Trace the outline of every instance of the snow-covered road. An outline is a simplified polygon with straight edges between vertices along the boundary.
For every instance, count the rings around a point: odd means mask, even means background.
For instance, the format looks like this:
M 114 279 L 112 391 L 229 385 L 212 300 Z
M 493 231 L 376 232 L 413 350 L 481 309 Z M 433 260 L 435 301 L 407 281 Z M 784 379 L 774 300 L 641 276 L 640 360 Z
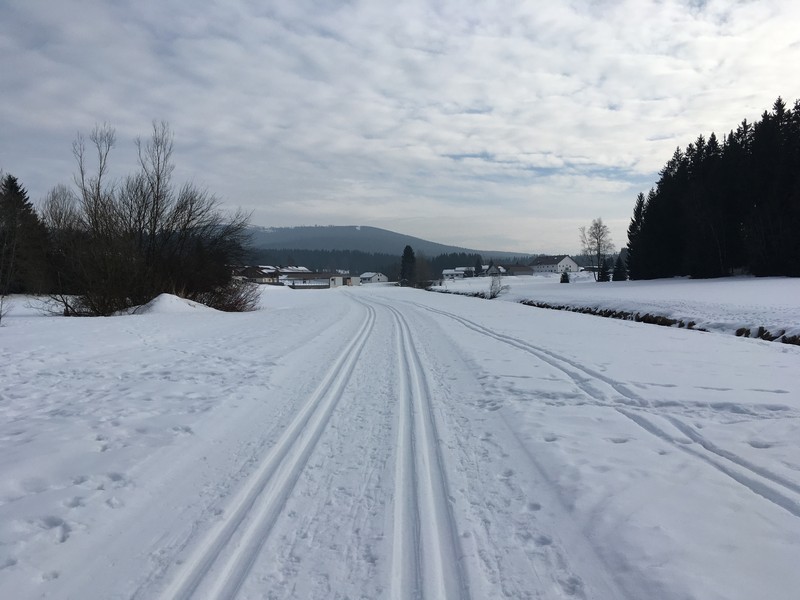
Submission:
M 266 289 L 262 312 L 225 315 L 163 296 L 147 314 L 105 319 L 57 319 L 11 312 L 0 335 L 0 598 L 405 598 L 793 599 L 800 583 L 800 351 L 797 347 L 383 286 L 309 291 Z

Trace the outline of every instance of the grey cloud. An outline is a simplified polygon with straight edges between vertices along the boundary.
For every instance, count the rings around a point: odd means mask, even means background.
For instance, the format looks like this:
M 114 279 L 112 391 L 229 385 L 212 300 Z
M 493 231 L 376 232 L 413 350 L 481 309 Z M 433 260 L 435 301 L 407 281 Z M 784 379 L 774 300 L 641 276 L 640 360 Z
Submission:
M 0 167 L 18 175 L 36 198 L 72 173 L 69 143 L 75 133 L 107 120 L 118 128 L 117 162 L 122 170 L 131 162 L 133 137 L 147 133 L 151 119 L 168 119 L 176 133 L 178 175 L 205 184 L 229 203 L 251 209 L 258 223 L 281 225 L 313 223 L 372 224 L 456 244 L 533 251 L 573 251 L 578 226 L 603 215 L 620 247 L 636 193 L 649 187 L 675 148 L 715 129 L 721 135 L 744 118 L 755 119 L 781 93 L 788 101 L 800 96 L 800 86 L 794 74 L 800 55 L 797 39 L 800 9 L 787 2 L 710 2 L 648 1 L 493 4 L 454 2 L 265 2 L 229 1 L 112 3 L 86 0 L 56 3 L 12 2 L 0 28 L 5 93 L 0 100 Z

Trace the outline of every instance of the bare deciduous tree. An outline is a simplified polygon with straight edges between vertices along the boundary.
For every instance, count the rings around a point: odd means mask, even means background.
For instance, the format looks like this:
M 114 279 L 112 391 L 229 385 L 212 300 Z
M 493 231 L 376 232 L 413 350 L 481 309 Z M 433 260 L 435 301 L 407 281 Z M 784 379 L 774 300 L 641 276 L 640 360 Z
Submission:
M 601 217 L 593 220 L 589 228 L 583 227 L 579 229 L 580 234 L 579 237 L 583 253 L 591 257 L 592 265 L 594 269 L 595 280 L 597 280 L 600 267 L 603 263 L 608 255 L 614 251 L 614 246 L 611 240 L 610 230 L 603 222 Z
M 249 215 L 239 211 L 225 215 L 218 198 L 188 182 L 178 189 L 172 182 L 173 136 L 167 124 L 154 122 L 151 137 L 145 142 L 137 138 L 139 169 L 119 182 L 108 182 L 108 156 L 115 143 L 115 132 L 107 125 L 96 127 L 89 138 L 96 152 L 96 172 L 90 172 L 85 143 L 81 135 L 72 147 L 79 168 L 75 178 L 77 195 L 58 187 L 51 192 L 45 205 L 46 220 L 61 236 L 59 250 L 66 259 L 60 264 L 65 288 L 59 296 L 66 312 L 81 314 L 108 314 L 147 302 L 160 293 L 167 292 L 225 308 L 254 306 L 254 296 L 231 284 L 230 266 L 240 258 L 244 246 Z M 69 300 L 67 295 L 77 291 L 79 301 Z

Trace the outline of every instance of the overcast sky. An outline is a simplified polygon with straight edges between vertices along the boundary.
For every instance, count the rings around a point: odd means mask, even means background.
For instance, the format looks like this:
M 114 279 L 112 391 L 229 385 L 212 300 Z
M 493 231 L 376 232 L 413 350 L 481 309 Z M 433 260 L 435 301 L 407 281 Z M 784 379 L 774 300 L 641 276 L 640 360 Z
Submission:
M 227 205 L 252 210 L 254 225 L 370 225 L 470 248 L 527 252 L 574 252 L 579 228 L 599 216 L 609 224 L 617 248 L 627 243 L 625 232 L 637 192 L 649 189 L 673 150 L 715 130 L 720 137 L 746 118 L 753 121 L 781 95 L 790 107 L 800 95 L 800 3 L 795 0 L 735 1 L 530 1 L 526 2 L 255 0 L 1 0 L 0 5 L 0 169 L 17 176 L 36 202 L 56 183 L 69 183 L 75 168 L 70 146 L 76 135 L 106 121 L 116 128 L 118 142 L 111 160 L 120 175 L 133 169 L 136 135 L 147 136 L 153 120 L 167 120 L 175 134 L 176 177 L 208 187 Z

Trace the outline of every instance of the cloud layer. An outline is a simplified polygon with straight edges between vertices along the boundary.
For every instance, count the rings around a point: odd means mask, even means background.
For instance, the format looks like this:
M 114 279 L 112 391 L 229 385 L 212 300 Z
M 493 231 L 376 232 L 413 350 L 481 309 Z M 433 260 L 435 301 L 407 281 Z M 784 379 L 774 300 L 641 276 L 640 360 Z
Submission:
M 577 1 L 553 3 L 378 2 L 141 1 L 68 0 L 60 3 L 11 0 L 0 19 L 0 51 L 4 91 L 0 98 L 0 168 L 16 175 L 37 199 L 56 183 L 68 181 L 74 169 L 69 148 L 76 134 L 106 120 L 116 127 L 119 141 L 114 160 L 121 173 L 133 166 L 133 138 L 147 134 L 153 119 L 169 121 L 176 134 L 177 176 L 204 184 L 229 204 L 253 211 L 253 222 L 265 225 L 334 224 L 374 225 L 438 241 L 477 248 L 535 252 L 576 251 L 578 227 L 602 215 L 620 247 L 636 194 L 650 187 L 673 150 L 712 130 L 723 135 L 745 118 L 754 120 L 781 94 L 788 103 L 800 97 L 800 5 L 787 1 Z

